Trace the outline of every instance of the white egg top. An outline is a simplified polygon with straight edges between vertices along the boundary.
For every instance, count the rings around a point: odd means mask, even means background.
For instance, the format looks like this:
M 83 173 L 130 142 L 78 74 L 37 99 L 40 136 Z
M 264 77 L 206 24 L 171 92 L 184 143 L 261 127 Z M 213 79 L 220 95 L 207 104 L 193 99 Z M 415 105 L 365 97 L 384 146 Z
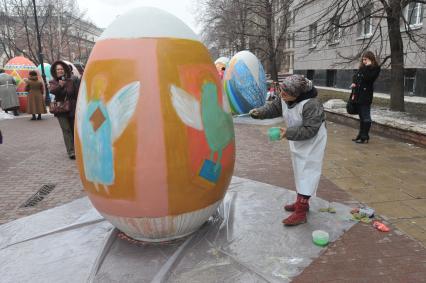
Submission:
M 141 7 L 132 10 L 120 16 L 110 24 L 102 34 L 98 40 L 113 39 L 147 38 L 173 38 L 186 39 L 200 41 L 196 34 L 185 23 L 175 16 L 158 8 L 150 7 Z

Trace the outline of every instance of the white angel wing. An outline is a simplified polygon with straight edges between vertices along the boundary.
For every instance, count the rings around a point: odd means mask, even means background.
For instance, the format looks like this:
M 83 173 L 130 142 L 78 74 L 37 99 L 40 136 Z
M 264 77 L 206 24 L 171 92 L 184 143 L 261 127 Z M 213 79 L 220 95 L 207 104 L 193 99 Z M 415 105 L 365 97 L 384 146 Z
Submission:
M 129 84 L 120 89 L 108 103 L 107 108 L 111 123 L 111 136 L 113 142 L 123 133 L 135 111 L 139 97 L 140 86 L 140 82 L 136 81 Z
M 203 130 L 202 118 L 201 117 L 200 103 L 191 95 L 184 90 L 173 85 L 170 88 L 172 103 L 174 107 L 176 112 L 180 118 L 186 125 L 199 130 Z
M 85 80 L 82 80 L 80 90 L 76 107 L 76 113 L 77 117 L 76 126 L 78 134 L 80 140 L 81 142 L 82 136 L 82 124 L 84 120 L 84 116 L 86 115 L 87 107 L 87 90 Z

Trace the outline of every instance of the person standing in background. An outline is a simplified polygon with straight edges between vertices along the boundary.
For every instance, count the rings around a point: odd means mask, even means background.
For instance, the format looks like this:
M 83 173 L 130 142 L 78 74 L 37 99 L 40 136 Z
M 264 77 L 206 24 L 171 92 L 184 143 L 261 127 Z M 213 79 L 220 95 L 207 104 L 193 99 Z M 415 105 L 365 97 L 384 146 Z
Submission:
M 42 82 L 38 79 L 38 75 L 36 71 L 29 71 L 29 78 L 25 81 L 26 83 L 25 90 L 28 91 L 28 96 L 27 113 L 32 114 L 31 120 L 36 120 L 36 114 L 38 115 L 37 120 L 41 120 L 41 114 L 47 114 L 43 96 L 44 92 L 44 86 Z
M 16 116 L 20 115 L 18 113 L 19 106 L 20 106 L 18 97 L 16 93 L 16 83 L 13 77 L 9 75 L 4 72 L 4 69 L 0 69 L 0 94 L 1 106 L 3 110 L 7 113 L 9 111 L 13 111 L 14 115 Z
M 74 142 L 74 124 L 76 103 L 77 99 L 80 81 L 77 77 L 73 76 L 70 67 L 64 61 L 57 61 L 52 64 L 51 71 L 53 79 L 49 82 L 50 86 L 50 91 L 55 97 L 55 101 L 62 102 L 66 100 L 70 102 L 70 112 L 54 114 L 57 118 L 61 128 L 67 152 L 70 159 L 75 159 Z
M 380 66 L 379 66 L 375 56 L 371 51 L 366 51 L 362 56 L 358 71 L 354 76 L 351 86 L 353 90 L 353 94 L 351 97 L 357 108 L 359 116 L 360 125 L 358 134 L 352 141 L 359 143 L 368 143 L 369 139 L 369 131 L 372 123 L 371 114 L 371 105 L 373 100 L 374 84 L 375 80 L 378 78 L 380 71 Z

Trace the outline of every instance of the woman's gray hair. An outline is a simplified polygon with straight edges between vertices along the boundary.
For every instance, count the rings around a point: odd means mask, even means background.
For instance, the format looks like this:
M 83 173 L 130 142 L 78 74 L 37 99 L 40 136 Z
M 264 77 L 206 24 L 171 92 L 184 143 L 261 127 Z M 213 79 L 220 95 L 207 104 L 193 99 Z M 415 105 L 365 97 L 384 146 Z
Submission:
M 285 78 L 282 83 L 282 90 L 286 92 L 289 95 L 294 97 L 298 97 L 300 94 L 305 93 L 309 91 L 313 88 L 313 84 L 311 80 L 307 79 L 302 75 L 292 75 Z

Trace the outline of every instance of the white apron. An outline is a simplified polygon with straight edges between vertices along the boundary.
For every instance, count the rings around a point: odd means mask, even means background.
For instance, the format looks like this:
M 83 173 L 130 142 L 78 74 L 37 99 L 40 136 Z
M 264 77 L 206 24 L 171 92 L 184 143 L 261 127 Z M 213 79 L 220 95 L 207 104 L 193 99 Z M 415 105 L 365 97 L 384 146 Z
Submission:
M 311 139 L 299 141 L 289 141 L 296 187 L 298 193 L 309 196 L 315 195 L 320 179 L 324 154 L 327 140 L 327 134 L 325 126 L 325 122 L 323 122 L 317 134 Z M 293 108 L 289 109 L 286 103 L 282 99 L 282 105 L 283 115 L 288 127 L 303 126 L 302 118 L 303 107 L 309 99 L 300 102 Z

